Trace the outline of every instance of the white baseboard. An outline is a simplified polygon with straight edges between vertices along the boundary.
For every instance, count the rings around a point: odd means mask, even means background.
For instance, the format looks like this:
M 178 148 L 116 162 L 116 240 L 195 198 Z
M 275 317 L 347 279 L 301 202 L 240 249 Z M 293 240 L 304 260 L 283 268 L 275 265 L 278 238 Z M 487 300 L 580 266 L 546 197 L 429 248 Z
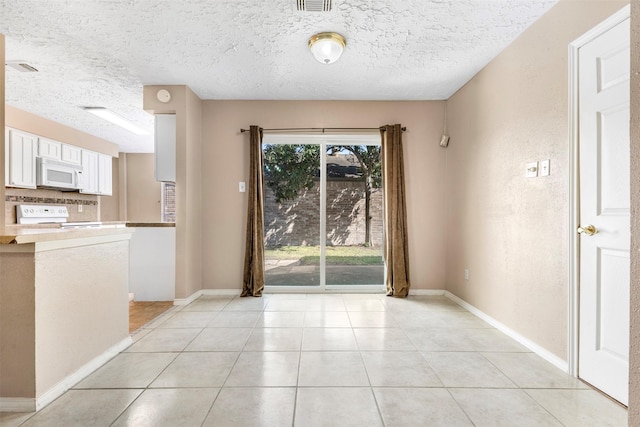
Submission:
M 495 319 L 475 307 L 448 291 L 444 291 L 445 296 L 502 332 L 555 366 L 564 372 L 568 372 L 568 362 L 558 357 L 529 339 L 521 335 Z
M 132 344 L 132 338 L 129 336 L 127 337 L 84 365 L 76 371 L 63 379 L 50 389 L 37 398 L 6 398 L 0 397 L 0 412 L 33 412 L 41 409 L 63 394 L 69 389 L 124 350 Z
M 34 412 L 36 407 L 36 399 L 32 398 L 22 398 L 0 397 L 0 412 Z
M 201 290 L 194 293 L 188 297 L 186 298 L 178 298 L 174 299 L 173 305 L 180 306 L 187 305 L 194 301 L 202 295 L 202 291 Z
M 186 298 L 182 298 L 174 299 L 174 306 L 182 306 L 187 305 L 194 301 L 201 296 L 205 295 L 212 296 L 239 296 L 241 292 L 241 289 L 204 289 L 196 292 Z
M 186 298 L 180 298 L 174 299 L 174 306 L 182 306 L 187 305 L 194 301 L 201 296 L 205 295 L 210 296 L 240 296 L 242 289 L 204 289 L 197 291 Z
M 197 292 L 185 299 L 178 299 L 174 300 L 174 305 L 185 305 L 193 301 L 202 295 L 219 296 L 239 296 L 241 292 L 241 289 L 204 289 Z M 427 295 L 432 296 L 441 296 L 445 294 L 445 290 L 419 289 L 410 289 L 409 293 L 410 295 L 423 296 Z M 265 289 L 264 293 L 268 294 L 283 293 L 299 293 L 298 289 L 294 292 L 288 287 L 283 287 L 275 289 L 272 287 L 269 289 Z M 349 289 L 346 293 L 379 293 L 385 289 L 367 289 L 361 292 L 356 289 Z M 332 293 L 329 291 L 323 291 L 320 293 Z M 312 293 L 314 292 L 306 291 L 303 293 Z M 336 290 L 336 292 L 341 293 Z
M 242 289 L 204 289 L 201 291 L 202 295 L 215 296 L 240 296 Z
M 84 365 L 78 370 L 65 378 L 49 390 L 37 398 L 36 406 L 36 410 L 39 410 L 50 403 L 69 389 L 92 373 L 132 344 L 132 338 L 128 335 L 127 337 Z
M 441 296 L 445 295 L 445 291 L 443 290 L 421 289 L 413 289 L 412 287 L 409 291 L 409 295 L 420 296 Z

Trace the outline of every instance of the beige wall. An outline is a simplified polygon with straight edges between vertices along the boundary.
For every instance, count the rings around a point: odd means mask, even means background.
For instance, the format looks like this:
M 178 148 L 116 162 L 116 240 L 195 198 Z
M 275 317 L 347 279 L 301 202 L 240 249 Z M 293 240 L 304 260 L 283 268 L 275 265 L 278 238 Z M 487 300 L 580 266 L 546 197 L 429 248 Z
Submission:
M 136 222 L 161 222 L 161 184 L 155 180 L 155 170 L 154 155 L 146 153 L 121 153 L 120 155 L 125 157 L 124 162 L 126 169 L 126 219 L 127 221 Z
M 631 319 L 630 356 L 629 418 L 629 426 L 640 426 L 640 24 L 640 3 L 632 1 L 631 6 L 631 138 Z
M 421 102 L 265 101 L 205 101 L 203 112 L 203 185 L 202 189 L 203 211 L 203 276 L 205 288 L 241 288 L 247 201 L 247 193 L 238 193 L 238 181 L 248 181 L 248 133 L 241 134 L 239 130 L 253 124 L 268 128 L 297 127 L 376 127 L 386 124 L 400 123 L 408 128 L 404 135 L 411 272 L 413 289 L 443 289 L 445 281 L 445 245 L 444 222 L 445 186 L 443 180 L 445 170 L 444 151 L 438 144 L 442 130 L 443 101 Z
M 202 101 L 186 86 L 144 86 L 144 110 L 154 114 L 176 114 L 176 299 L 187 298 L 202 289 L 202 246 L 203 226 L 202 203 L 203 194 L 209 190 L 202 182 L 202 170 L 210 167 L 208 159 L 203 158 L 202 125 Z M 159 89 L 167 89 L 172 95 L 171 101 L 163 104 L 157 100 L 156 94 Z
M 568 255 L 569 187 L 568 160 L 567 45 L 629 2 L 624 1 L 561 1 L 536 22 L 448 101 L 450 145 L 447 151 L 447 289 L 494 318 L 543 347 L 563 360 L 567 358 Z M 524 178 L 526 162 L 551 159 L 551 176 L 531 179 Z M 464 281 L 464 268 L 470 269 L 470 281 Z
M 40 136 L 101 153 L 109 155 L 113 157 L 118 157 L 118 145 L 111 142 L 44 118 L 40 116 L 6 105 L 6 126 L 25 131 Z
M 0 269 L 2 273 L 0 285 L 0 370 L 2 377 L 0 384 L 0 397 L 35 397 L 36 393 L 35 352 L 35 314 L 34 310 L 35 302 L 35 266 L 33 254 L 25 253 L 13 253 L 9 254 L 0 254 Z
M 186 107 L 185 124 L 179 119 L 177 124 L 179 131 L 183 125 L 187 136 L 184 144 L 177 144 L 178 159 L 184 159 L 177 168 L 176 195 L 176 221 L 182 215 L 186 232 L 186 243 L 184 250 L 185 261 L 180 271 L 176 270 L 180 274 L 183 281 L 183 295 L 188 296 L 203 288 L 203 265 L 202 248 L 204 225 L 208 222 L 208 218 L 203 218 L 203 199 L 207 189 L 203 182 L 203 170 L 209 167 L 203 156 L 202 120 L 203 122 L 202 101 L 190 89 L 186 87 Z M 182 179 L 187 185 L 178 185 Z M 179 207 L 186 202 L 185 209 Z M 177 246 L 176 251 L 181 250 L 181 246 Z
M 119 236 L 89 237 L 53 243 L 13 245 L 0 245 L 0 270 L 3 274 L 0 289 L 0 369 L 2 376 L 0 383 L 0 397 L 36 398 L 42 396 L 85 365 L 128 338 L 128 290 L 129 234 Z

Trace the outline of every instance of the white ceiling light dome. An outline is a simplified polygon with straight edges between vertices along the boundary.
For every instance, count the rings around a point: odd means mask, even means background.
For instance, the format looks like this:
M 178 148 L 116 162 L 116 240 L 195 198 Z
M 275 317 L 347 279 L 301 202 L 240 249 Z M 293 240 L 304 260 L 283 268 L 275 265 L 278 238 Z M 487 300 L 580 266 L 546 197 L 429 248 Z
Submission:
M 309 40 L 309 48 L 316 59 L 320 62 L 326 64 L 330 64 L 336 62 L 341 56 L 346 45 L 346 39 L 340 34 L 333 32 L 322 32 L 312 36 Z

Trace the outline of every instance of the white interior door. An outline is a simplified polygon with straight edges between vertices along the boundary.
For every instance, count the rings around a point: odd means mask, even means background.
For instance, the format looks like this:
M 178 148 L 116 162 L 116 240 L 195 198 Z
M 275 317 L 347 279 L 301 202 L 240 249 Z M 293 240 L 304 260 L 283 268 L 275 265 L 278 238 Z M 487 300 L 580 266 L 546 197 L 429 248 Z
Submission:
M 579 128 L 580 232 L 579 360 L 578 365 L 579 377 L 626 405 L 628 401 L 630 256 L 630 144 L 629 132 L 630 110 L 630 21 L 628 18 L 579 49 Z

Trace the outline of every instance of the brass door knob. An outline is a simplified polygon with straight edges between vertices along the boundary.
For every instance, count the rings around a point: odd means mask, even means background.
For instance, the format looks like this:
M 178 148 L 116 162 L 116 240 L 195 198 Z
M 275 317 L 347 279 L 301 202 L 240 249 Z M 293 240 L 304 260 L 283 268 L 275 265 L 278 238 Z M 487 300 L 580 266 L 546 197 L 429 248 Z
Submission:
M 588 225 L 584 226 L 579 226 L 577 230 L 578 234 L 584 234 L 588 236 L 592 236 L 598 233 L 598 230 L 592 225 Z

